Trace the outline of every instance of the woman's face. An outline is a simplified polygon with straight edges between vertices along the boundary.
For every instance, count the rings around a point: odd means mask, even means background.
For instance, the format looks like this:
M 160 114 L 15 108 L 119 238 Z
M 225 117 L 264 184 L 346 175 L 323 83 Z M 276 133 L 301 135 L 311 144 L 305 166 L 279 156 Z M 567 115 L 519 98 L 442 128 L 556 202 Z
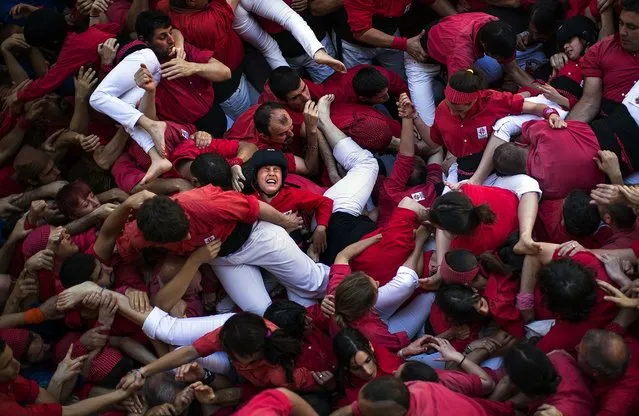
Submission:
M 263 354 L 261 352 L 257 352 L 253 354 L 248 356 L 241 356 L 234 354 L 233 355 L 236 361 L 242 365 L 245 366 L 249 365 L 253 363 L 262 359 L 263 358 Z
M 471 103 L 465 104 L 456 104 L 449 102 L 451 101 L 446 100 L 446 103 L 450 110 L 452 114 L 461 118 L 464 118 L 468 112 L 472 107 L 475 104 L 476 100 L 472 101 Z
M 358 351 L 351 359 L 349 366 L 349 371 L 355 376 L 363 380 L 371 380 L 375 378 L 377 374 L 377 366 L 375 362 L 374 357 L 368 353 L 364 351 Z
M 567 56 L 569 60 L 574 61 L 578 60 L 582 53 L 584 48 L 582 42 L 580 38 L 575 36 L 568 42 L 563 45 L 563 49 Z
M 473 305 L 476 311 L 483 316 L 487 316 L 489 313 L 489 306 L 486 298 L 484 297 L 478 296 L 477 299 Z
M 78 199 L 76 207 L 74 207 L 72 215 L 76 218 L 81 218 L 91 213 L 101 205 L 99 201 L 95 195 L 91 191 L 86 197 Z

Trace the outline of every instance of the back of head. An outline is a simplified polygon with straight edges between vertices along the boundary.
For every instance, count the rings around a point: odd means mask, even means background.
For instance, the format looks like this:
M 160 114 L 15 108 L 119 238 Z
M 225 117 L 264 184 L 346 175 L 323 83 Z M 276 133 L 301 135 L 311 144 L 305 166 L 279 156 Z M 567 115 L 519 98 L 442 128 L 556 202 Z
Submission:
M 610 216 L 613 223 L 617 228 L 624 230 L 629 230 L 633 228 L 637 220 L 637 216 L 632 208 L 627 205 L 620 203 L 616 203 L 605 206 L 604 209 Z
M 77 180 L 64 186 L 60 189 L 56 195 L 56 203 L 60 212 L 68 218 L 72 218 L 74 210 L 77 208 L 78 201 L 85 198 L 92 192 L 90 187 L 84 182 L 80 180 Z
M 402 381 L 392 376 L 382 376 L 366 384 L 361 390 L 359 395 L 360 403 L 360 408 L 365 416 L 372 416 L 383 415 L 392 416 L 405 413 L 410 407 L 410 393 L 407 387 Z
M 141 231 L 145 240 L 155 243 L 162 244 L 181 241 L 188 236 L 190 223 L 182 207 L 170 198 L 162 195 L 157 195 L 143 203 L 138 211 L 136 220 L 138 227 Z
M 495 219 L 495 215 L 487 204 L 483 204 L 476 207 L 468 197 L 461 192 L 448 192 L 435 200 L 431 209 L 430 220 L 433 224 L 449 232 L 454 235 L 465 235 L 470 234 L 482 223 L 493 223 Z
M 345 278 L 337 287 L 335 291 L 335 319 L 339 326 L 343 328 L 347 326 L 351 322 L 359 318 L 371 310 L 375 304 L 377 297 L 377 290 L 373 285 L 369 276 L 362 272 L 355 272 Z
M 370 108 L 363 108 L 354 113 L 354 118 L 349 129 L 345 133 L 353 139 L 358 144 L 362 147 L 372 152 L 381 151 L 387 148 L 393 137 L 393 133 L 392 129 L 387 121 L 387 117 L 380 113 Z
M 158 10 L 153 10 L 149 11 L 145 11 L 140 13 L 136 19 L 135 26 L 135 31 L 139 39 L 143 40 L 147 42 L 151 42 L 153 38 L 154 32 L 157 29 L 165 29 L 171 26 L 171 20 L 169 16 Z
M 440 267 L 440 274 L 444 283 L 454 284 L 454 283 L 463 285 L 468 284 L 476 277 L 479 269 L 479 265 L 476 256 L 469 251 L 464 249 L 456 249 L 446 253 Z
M 287 66 L 281 66 L 271 71 L 268 80 L 268 85 L 275 96 L 285 102 L 287 94 L 298 89 L 300 85 L 301 79 L 298 73 L 294 69 Z
M 566 231 L 573 236 L 579 238 L 589 236 L 596 232 L 601 221 L 601 217 L 596 205 L 591 204 L 591 199 L 588 193 L 582 190 L 574 190 L 565 198 L 562 210 L 563 221 Z
M 561 380 L 549 358 L 540 350 L 536 346 L 526 343 L 518 343 L 507 352 L 504 357 L 504 367 L 512 383 L 523 393 L 531 397 L 548 396 L 555 393 Z
M 507 59 L 514 57 L 516 46 L 516 35 L 511 26 L 506 22 L 499 20 L 495 20 L 486 24 L 479 30 L 478 35 L 480 42 L 485 45 L 485 52 L 489 55 L 496 58 Z
M 457 284 L 443 284 L 437 292 L 435 301 L 437 305 L 448 319 L 453 323 L 459 325 L 477 321 L 482 319 L 482 315 L 478 313 L 474 306 L 478 299 L 478 295 L 471 287 Z
M 628 367 L 630 360 L 630 352 L 624 340 L 620 335 L 613 332 L 601 329 L 590 329 L 584 336 L 579 346 L 579 357 L 585 359 L 585 364 L 597 373 L 597 377 L 606 380 L 616 380 L 622 377 L 625 373 Z
M 417 361 L 406 361 L 401 368 L 401 372 L 396 376 L 403 382 L 416 381 L 439 382 L 439 377 L 436 371 L 430 365 Z
M 389 81 L 383 74 L 372 65 L 368 65 L 358 71 L 353 78 L 352 83 L 353 88 L 357 95 L 367 98 L 373 98 L 389 86 Z
M 550 311 L 560 319 L 573 322 L 580 322 L 587 319 L 596 302 L 597 285 L 595 281 L 596 275 L 595 271 L 570 258 L 561 258 L 543 266 L 538 273 L 538 278 L 543 300 Z
M 97 259 L 90 255 L 82 253 L 75 253 L 64 261 L 60 267 L 59 278 L 61 283 L 64 288 L 69 288 L 90 280 L 92 274 L 95 269 L 97 263 Z
M 550 38 L 554 36 L 557 28 L 565 18 L 565 11 L 562 2 L 554 0 L 537 0 L 531 8 L 530 20 L 530 24 L 533 28 L 537 36 L 546 39 Z
M 207 153 L 196 156 L 190 167 L 190 171 L 194 178 L 197 179 L 199 185 L 204 186 L 210 184 L 217 186 L 224 190 L 232 190 L 231 180 L 232 176 L 231 171 L 231 167 L 224 157 L 214 153 Z
M 23 183 L 27 184 L 33 181 L 37 182 L 40 175 L 51 161 L 51 159 L 45 152 L 40 149 L 37 149 L 29 145 L 24 145 L 16 155 L 14 159 L 14 165 L 17 180 Z
M 479 91 L 485 88 L 484 80 L 481 74 L 477 71 L 470 69 L 456 71 L 449 79 L 449 84 L 454 90 L 466 93 L 471 93 Z
M 264 318 L 272 322 L 285 332 L 288 335 L 300 339 L 304 338 L 306 309 L 297 303 L 289 300 L 280 300 L 272 303 L 266 310 L 264 314 Z
M 278 110 L 284 110 L 284 108 L 281 104 L 274 102 L 265 102 L 259 106 L 254 114 L 253 119 L 255 127 L 258 132 L 268 136 L 269 134 L 269 127 L 272 116 L 273 111 Z
M 167 403 L 174 403 L 175 399 L 179 392 L 185 388 L 188 384 L 175 380 L 175 374 L 171 371 L 166 371 L 147 377 L 145 380 L 143 388 L 143 392 L 149 406 L 149 408 L 161 405 Z
M 514 143 L 510 142 L 501 145 L 495 149 L 493 156 L 493 165 L 496 172 L 502 176 L 511 176 L 519 174 L 526 174 L 527 158 L 527 154 L 526 150 L 518 146 Z
M 56 51 L 60 49 L 68 33 L 68 26 L 65 18 L 63 14 L 54 10 L 46 8 L 40 8 L 29 15 L 25 23 L 24 30 L 24 36 L 27 43 L 32 46 L 40 48 L 51 49 Z

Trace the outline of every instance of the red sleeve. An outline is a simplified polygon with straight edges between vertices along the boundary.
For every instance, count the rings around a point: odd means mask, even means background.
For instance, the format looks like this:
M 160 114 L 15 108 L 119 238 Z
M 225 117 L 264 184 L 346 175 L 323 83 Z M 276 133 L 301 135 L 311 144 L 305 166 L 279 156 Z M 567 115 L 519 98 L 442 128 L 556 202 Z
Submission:
M 461 371 L 445 370 L 437 371 L 439 378 L 439 383 L 451 390 L 458 393 L 463 394 L 469 397 L 483 397 L 483 388 L 481 383 L 481 379 L 478 375 L 470 374 Z
M 291 191 L 295 194 L 295 199 L 299 201 L 297 205 L 297 209 L 304 212 L 315 211 L 317 224 L 327 226 L 332 213 L 333 204 L 333 200 L 322 195 L 318 195 L 301 189 L 296 189 L 292 188 Z
M 192 345 L 201 357 L 205 357 L 214 353 L 222 350 L 221 342 L 219 338 L 219 334 L 221 331 L 222 327 L 219 327 L 196 340 Z
M 23 376 L 18 376 L 15 381 L 11 384 L 11 388 L 13 395 L 17 401 L 28 403 L 34 403 L 36 400 L 39 393 L 40 388 L 36 381 L 22 377 Z
M 313 326 L 327 333 L 329 332 L 330 317 L 328 318 L 321 312 L 321 308 L 319 304 L 315 304 L 306 308 L 307 314 L 312 320 Z
M 251 416 L 255 415 L 270 416 L 287 416 L 292 414 L 293 409 L 292 404 L 286 395 L 280 391 L 275 389 L 270 389 L 262 392 L 257 395 L 247 403 L 247 404 L 234 414 L 236 416 Z
M 494 107 L 494 112 L 500 114 L 510 114 L 517 115 L 522 114 L 524 101 L 524 97 L 518 94 L 514 94 L 507 92 L 493 92 L 490 101 L 490 108 L 493 109 Z
M 284 154 L 287 160 L 288 164 L 288 172 L 291 173 L 296 173 L 296 166 L 295 155 L 292 153 L 285 152 Z
M 344 8 L 346 11 L 348 19 L 348 23 L 353 33 L 358 34 L 370 29 L 373 27 L 373 23 L 374 9 L 371 0 L 344 0 Z
M 211 143 L 208 148 L 208 152 L 215 153 L 227 159 L 231 159 L 237 156 L 239 145 L 239 140 L 214 139 Z
M 291 390 L 300 391 L 310 391 L 315 390 L 318 386 L 310 370 L 302 367 L 298 367 L 293 370 L 293 382 L 288 386 Z
M 148 288 L 144 282 L 142 276 L 136 266 L 132 264 L 120 264 L 115 271 L 115 287 L 120 293 L 125 294 L 125 291 L 130 288 L 145 292 L 148 292 Z
M 327 294 L 333 294 L 336 288 L 344 279 L 347 276 L 351 273 L 351 269 L 349 265 L 337 264 L 333 264 L 330 269 L 329 277 L 329 281 L 327 289 Z
M 586 53 L 582 62 L 582 72 L 584 79 L 588 77 L 603 78 L 603 70 L 601 66 L 601 59 L 603 52 L 603 46 L 608 44 L 607 40 L 603 40 L 603 41 L 596 43 L 588 49 Z
M 390 333 L 387 324 L 383 322 L 379 316 L 370 312 L 370 313 L 359 319 L 352 326 L 358 329 L 374 343 L 385 348 L 392 353 L 396 352 L 410 344 L 410 340 L 408 336 L 407 332 L 403 331 L 395 333 Z
M 430 137 L 431 141 L 441 146 L 444 146 L 444 143 L 443 138 L 439 129 L 437 122 L 436 118 L 433 124 L 430 129 Z
M 62 416 L 63 412 L 62 405 L 56 403 L 38 404 L 33 404 L 25 406 L 20 406 L 17 402 L 8 400 L 0 399 L 0 414 L 4 415 L 19 416 Z
M 388 91 L 391 96 L 398 98 L 402 93 L 406 93 L 410 95 L 407 83 L 400 77 L 394 72 L 386 69 L 382 67 L 376 67 L 379 71 L 383 73 L 388 80 L 389 84 Z
M 398 154 L 390 176 L 385 180 L 383 185 L 389 193 L 399 193 L 406 190 L 406 184 L 412 174 L 414 163 L 414 156 L 409 156 Z
M 200 49 L 186 42 L 185 41 L 184 47 L 188 62 L 201 63 L 207 63 L 214 55 L 213 51 L 208 50 Z

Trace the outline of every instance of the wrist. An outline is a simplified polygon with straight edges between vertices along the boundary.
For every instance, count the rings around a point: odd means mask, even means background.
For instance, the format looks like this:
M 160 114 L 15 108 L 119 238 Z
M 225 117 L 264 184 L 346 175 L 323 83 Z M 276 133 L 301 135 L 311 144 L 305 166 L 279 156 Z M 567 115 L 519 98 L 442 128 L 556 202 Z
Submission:
M 394 37 L 392 43 L 391 48 L 400 50 L 405 51 L 407 50 L 407 45 L 408 39 L 404 37 Z
M 547 120 L 549 120 L 550 119 L 552 115 L 557 115 L 559 118 L 559 113 L 553 108 L 548 106 L 546 107 L 545 107 L 542 113 L 543 118 Z
M 240 166 L 241 169 L 241 166 L 244 162 L 241 158 L 237 157 L 230 159 L 228 162 L 231 167 Z

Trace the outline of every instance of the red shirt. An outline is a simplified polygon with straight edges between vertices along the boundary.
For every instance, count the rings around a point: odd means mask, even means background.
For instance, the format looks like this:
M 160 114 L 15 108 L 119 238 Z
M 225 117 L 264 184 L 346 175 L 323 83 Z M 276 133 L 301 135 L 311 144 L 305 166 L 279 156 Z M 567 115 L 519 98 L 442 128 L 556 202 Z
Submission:
M 224 242 L 236 226 L 237 222 L 254 223 L 259 217 L 259 204 L 256 198 L 243 195 L 234 191 L 224 191 L 212 185 L 207 186 L 180 193 L 172 197 L 184 210 L 190 222 L 189 229 L 190 239 L 166 244 L 156 244 L 145 240 L 135 221 L 131 221 L 125 225 L 123 234 L 117 239 L 117 248 L 120 255 L 128 262 L 137 257 L 141 249 L 151 246 L 164 247 L 176 254 L 188 254 L 204 244 L 207 238 L 214 237 Z
M 459 158 L 483 152 L 493 131 L 493 125 L 499 119 L 509 115 L 520 115 L 523 109 L 524 99 L 521 95 L 516 95 L 506 92 L 500 92 L 493 90 L 480 90 L 478 99 L 463 119 L 452 113 L 444 100 L 436 107 L 434 123 L 430 131 L 432 141 L 445 147 L 450 153 Z
M 22 184 L 18 182 L 14 179 L 15 171 L 13 164 L 10 163 L 0 168 L 0 198 L 3 198 L 7 196 L 24 192 L 25 188 Z
M 568 121 L 568 127 L 563 129 L 553 129 L 545 119 L 523 123 L 522 132 L 523 143 L 529 143 L 529 151 L 527 161 L 527 174 L 537 180 L 545 198 L 551 199 L 564 198 L 572 191 L 578 189 L 589 191 L 598 184 L 606 182 L 606 176 L 597 166 L 594 160 L 601 148 L 592 128 L 586 123 L 578 121 Z M 567 174 L 567 172 L 579 172 L 579 174 Z
M 636 221 L 634 225 L 631 229 L 621 229 L 614 232 L 610 238 L 606 241 L 602 247 L 602 249 L 620 249 L 631 248 L 633 242 L 639 240 L 639 227 Z
M 596 292 L 596 301 L 587 318 L 579 322 L 571 322 L 559 319 L 556 320 L 554 325 L 548 333 L 538 342 L 537 347 L 544 352 L 548 352 L 557 349 L 563 349 L 567 351 L 573 351 L 575 347 L 580 341 L 585 333 L 589 330 L 595 328 L 603 328 L 611 322 L 616 316 L 618 312 L 618 308 L 614 303 L 604 300 L 605 293 L 597 287 Z M 589 252 L 581 252 L 571 257 L 572 260 L 581 264 L 595 271 L 595 278 L 617 286 L 609 277 L 603 265 L 594 255 Z M 537 285 L 536 298 L 540 298 L 539 284 Z M 558 259 L 557 251 L 553 256 L 553 260 Z
M 293 370 L 293 382 L 289 383 L 286 378 L 286 374 L 282 366 L 270 363 L 264 359 L 258 360 L 246 365 L 239 363 L 229 353 L 229 357 L 238 374 L 244 378 L 254 386 L 267 388 L 278 387 L 286 387 L 294 390 L 307 391 L 313 390 L 318 387 L 311 373 L 308 369 L 302 367 L 298 367 Z M 222 328 L 221 327 L 197 339 L 192 345 L 201 357 L 205 357 L 219 351 L 223 350 L 219 334 Z M 269 321 L 265 320 L 268 329 L 273 331 L 279 328 Z
M 234 11 L 226 0 L 212 0 L 204 10 L 176 11 L 170 8 L 168 0 L 158 2 L 158 9 L 169 14 L 173 26 L 181 31 L 185 38 L 196 47 L 214 52 L 216 57 L 233 71 L 238 68 L 243 59 L 244 49 L 242 41 L 233 27 L 235 16 Z
M 335 102 L 356 103 L 360 102 L 358 96 L 353 87 L 353 80 L 357 73 L 363 68 L 370 66 L 366 64 L 361 64 L 348 69 L 346 73 L 335 73 L 323 82 L 324 94 L 335 94 Z M 409 93 L 407 83 L 396 74 L 394 72 L 380 66 L 374 66 L 388 81 L 388 93 L 392 96 L 398 99 L 401 93 Z M 382 3 L 397 3 L 397 0 L 383 0 Z M 368 0 L 350 0 L 353 1 L 362 1 L 366 2 Z
M 405 416 L 442 415 L 469 416 L 488 416 L 488 414 L 482 406 L 474 400 L 462 394 L 456 393 L 437 383 L 425 382 L 410 382 L 406 384 L 410 392 L 410 407 Z
M 400 137 L 401 133 L 401 123 L 385 115 L 373 107 L 366 105 L 354 103 L 333 103 L 331 106 L 331 120 L 338 128 L 362 147 L 373 152 L 385 150 L 388 146 L 393 137 Z
M 482 397 L 484 394 L 480 376 L 476 375 L 454 370 L 445 370 L 435 369 L 435 370 L 439 377 L 439 383 L 454 392 L 462 394 L 469 397 Z
M 486 251 L 493 251 L 500 247 L 507 239 L 510 234 L 518 229 L 518 222 L 517 211 L 519 202 L 517 196 L 510 191 L 502 188 L 462 184 L 461 191 L 471 199 L 473 206 L 478 206 L 483 204 L 487 204 L 495 215 L 495 222 L 492 224 L 480 224 L 470 235 L 459 235 L 454 237 L 451 243 L 450 249 L 466 249 L 470 251 L 475 255 L 479 255 Z
M 348 16 L 348 22 L 354 34 L 362 33 L 374 27 L 373 20 L 373 16 L 390 17 L 400 17 L 404 15 L 413 0 L 344 0 L 344 7 Z
M 117 36 L 121 29 L 119 25 L 112 23 L 106 24 L 97 24 L 90 27 L 85 31 L 81 33 L 69 33 L 65 39 L 58 57 L 57 61 L 52 65 L 44 76 L 37 79 L 30 84 L 17 95 L 20 101 L 27 102 L 43 96 L 53 91 L 58 87 L 66 80 L 73 75 L 83 66 L 91 65 L 97 67 L 101 59 L 96 51 L 99 44 L 104 42 L 108 39 Z
M 292 212 L 307 213 L 311 212 L 315 213 L 317 224 L 327 226 L 332 212 L 333 204 L 333 200 L 324 196 L 300 189 L 284 185 L 280 190 L 276 196 L 269 202 L 263 199 L 260 193 L 255 194 L 261 200 L 268 203 L 282 213 Z
M 164 78 L 158 85 L 156 92 L 156 111 L 159 118 L 163 120 L 173 121 L 179 123 L 195 123 L 210 111 L 214 100 L 213 83 L 196 74 L 190 76 L 169 80 Z M 184 49 L 186 56 L 186 61 L 197 63 L 207 63 L 215 54 L 211 51 L 197 48 L 185 42 Z
M 180 143 L 170 155 L 169 159 L 176 167 L 181 161 L 193 160 L 202 154 L 209 153 L 214 153 L 223 157 L 228 161 L 236 157 L 238 152 L 239 145 L 239 141 L 235 140 L 217 139 L 213 139 L 210 144 L 210 145 L 204 148 L 198 148 L 194 140 L 185 140 Z
M 21 416 L 62 416 L 62 405 L 55 403 L 35 404 L 40 388 L 35 381 L 26 379 L 19 375 L 15 381 L 4 383 L 0 383 L 0 414 L 4 415 Z
M 511 275 L 507 275 L 489 274 L 483 294 L 488 303 L 490 312 L 499 327 L 519 339 L 524 337 L 525 333 L 523 320 L 519 311 L 516 307 L 516 297 L 519 292 L 520 282 L 518 278 Z
M 430 314 L 428 319 L 436 335 L 438 336 L 454 326 L 438 305 L 434 303 L 431 308 Z M 465 339 L 455 339 L 450 341 L 452 346 L 458 351 L 464 351 L 467 345 L 476 340 L 479 339 L 479 332 L 482 327 L 482 322 L 477 322 L 473 323 L 467 323 L 470 331 L 469 337 Z
M 460 70 L 471 68 L 476 60 L 484 56 L 484 51 L 478 39 L 478 32 L 487 23 L 498 19 L 497 17 L 482 13 L 470 12 L 472 13 L 462 13 L 445 17 L 432 27 L 428 33 L 427 47 L 429 56 L 447 67 L 449 76 Z
M 593 77 L 603 79 L 603 98 L 611 100 L 619 103 L 625 98 L 625 94 L 630 90 L 639 78 L 639 56 L 636 56 L 622 49 L 618 34 L 609 36 L 590 47 L 586 53 L 583 63 L 583 74 L 584 78 Z
M 239 410 L 232 415 L 237 416 L 251 416 L 255 415 L 266 416 L 289 416 L 293 411 L 293 405 L 285 394 L 275 389 L 269 389 L 258 394 Z
M 412 175 L 414 164 L 414 157 L 398 154 L 390 176 L 384 179 L 379 191 L 379 215 L 377 223 L 379 227 L 384 227 L 389 221 L 392 214 L 399 203 L 404 197 L 410 197 L 426 208 L 430 207 L 437 196 L 435 188 L 435 185 L 441 181 L 441 166 L 438 164 L 432 164 L 427 166 L 427 177 L 426 182 L 409 188 L 405 185 Z
M 302 352 L 296 361 L 296 366 L 306 368 L 311 371 L 335 371 L 336 363 L 336 359 L 333 353 L 332 344 L 332 339 L 328 334 L 330 319 L 325 317 L 321 311 L 319 304 L 315 304 L 306 308 L 308 317 L 312 318 L 312 328 L 303 340 Z

